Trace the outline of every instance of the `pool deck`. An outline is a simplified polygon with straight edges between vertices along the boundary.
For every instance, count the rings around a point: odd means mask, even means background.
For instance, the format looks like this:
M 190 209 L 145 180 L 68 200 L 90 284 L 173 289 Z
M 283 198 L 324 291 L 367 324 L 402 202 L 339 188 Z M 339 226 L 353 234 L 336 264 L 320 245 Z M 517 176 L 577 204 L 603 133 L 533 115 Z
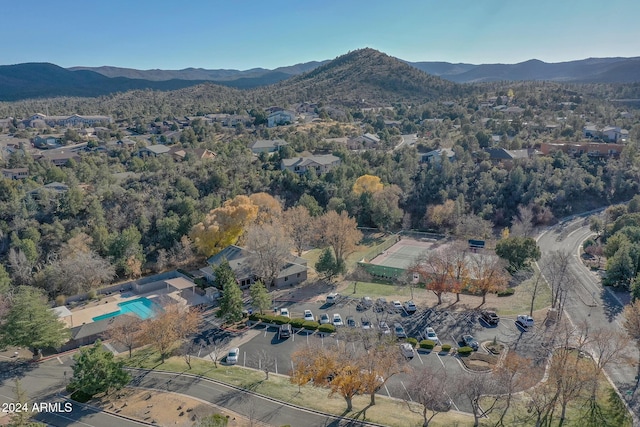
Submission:
M 165 298 L 169 297 L 177 303 L 191 306 L 208 302 L 204 297 L 194 293 L 189 289 L 176 290 L 172 286 L 171 288 L 152 291 L 147 293 L 137 294 L 133 292 L 126 292 L 122 294 L 116 293 L 106 296 L 101 299 L 96 301 L 92 301 L 85 305 L 71 309 L 71 316 L 62 318 L 66 325 L 71 328 L 92 322 L 95 317 L 120 310 L 119 303 L 137 299 L 144 297 L 152 300 L 156 298 Z

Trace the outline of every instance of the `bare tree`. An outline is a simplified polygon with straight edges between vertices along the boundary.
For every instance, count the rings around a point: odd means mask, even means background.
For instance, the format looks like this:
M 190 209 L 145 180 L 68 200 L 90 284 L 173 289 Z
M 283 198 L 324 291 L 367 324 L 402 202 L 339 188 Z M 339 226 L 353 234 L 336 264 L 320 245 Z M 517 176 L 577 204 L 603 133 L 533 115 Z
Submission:
M 527 237 L 533 237 L 534 233 L 534 225 L 535 215 L 531 206 L 519 206 L 517 216 L 514 216 L 510 232 L 510 234 L 514 236 Z
M 361 372 L 363 383 L 363 393 L 368 393 L 370 397 L 370 406 L 375 405 L 375 395 L 386 383 L 390 378 L 397 374 L 404 372 L 408 372 L 407 366 L 403 356 L 398 352 L 397 344 L 388 341 L 378 340 L 377 344 L 370 348 L 368 351 L 360 353 L 358 363 L 361 368 Z M 361 332 L 366 334 L 366 330 Z
M 300 205 L 289 209 L 284 212 L 284 224 L 296 250 L 298 256 L 302 256 L 302 251 L 309 245 L 313 237 L 312 223 L 312 219 L 307 208 Z
M 628 335 L 634 340 L 639 351 L 640 351 L 640 299 L 636 299 L 633 303 L 625 307 L 623 314 L 624 314 L 624 321 L 623 325 Z M 638 380 L 635 387 L 634 394 L 637 392 L 640 381 L 640 361 L 638 364 L 638 374 L 637 376 Z
M 474 427 L 478 427 L 480 418 L 487 415 L 493 411 L 500 399 L 500 395 L 496 395 L 500 389 L 494 377 L 488 374 L 465 374 L 457 377 L 455 381 L 456 387 L 456 394 L 461 397 L 467 400 L 471 407 L 474 418 Z M 480 407 L 480 399 L 485 396 L 492 395 L 492 401 L 484 407 Z
M 210 353 L 208 355 L 214 364 L 214 367 L 217 368 L 218 366 L 218 362 L 224 353 L 224 351 L 230 340 L 227 336 L 223 338 L 214 339 L 211 349 Z
M 569 270 L 571 255 L 568 251 L 556 251 L 546 256 L 542 262 L 542 273 L 551 288 L 552 296 L 552 308 L 561 308 L 561 304 L 563 295 L 566 291 L 574 283 L 574 279 Z
M 421 414 L 423 418 L 423 427 L 428 427 L 435 416 L 440 413 L 450 411 L 452 403 L 447 391 L 447 387 L 449 383 L 447 372 L 444 368 L 436 369 L 426 368 L 413 373 L 410 381 L 407 385 L 407 392 L 413 401 L 421 406 L 418 410 L 414 404 L 409 401 L 405 400 L 410 411 Z
M 267 350 L 263 349 L 257 352 L 256 358 L 258 362 L 259 367 L 265 374 L 265 380 L 269 380 L 269 374 L 275 370 L 276 366 L 275 357 L 270 354 Z
M 158 315 L 155 319 L 144 322 L 141 334 L 143 342 L 151 345 L 157 349 L 160 354 L 162 364 L 169 352 L 179 340 L 183 340 L 198 329 L 201 317 L 199 312 L 191 310 L 187 307 L 180 306 L 177 304 L 173 304 L 164 308 L 164 311 Z
M 254 225 L 249 228 L 246 233 L 246 248 L 250 251 L 249 260 L 256 275 L 263 280 L 268 287 L 272 286 L 277 277 L 287 260 L 291 255 L 291 242 L 281 225 L 277 223 L 267 223 L 259 226 Z
M 125 315 L 114 318 L 114 326 L 107 331 L 108 337 L 114 341 L 126 347 L 129 353 L 129 359 L 132 355 L 132 349 L 141 343 L 141 333 L 142 321 L 135 316 Z
M 33 265 L 29 261 L 23 251 L 20 249 L 11 248 L 9 251 L 8 258 L 9 265 L 13 274 L 13 278 L 17 285 L 30 283 L 32 277 Z

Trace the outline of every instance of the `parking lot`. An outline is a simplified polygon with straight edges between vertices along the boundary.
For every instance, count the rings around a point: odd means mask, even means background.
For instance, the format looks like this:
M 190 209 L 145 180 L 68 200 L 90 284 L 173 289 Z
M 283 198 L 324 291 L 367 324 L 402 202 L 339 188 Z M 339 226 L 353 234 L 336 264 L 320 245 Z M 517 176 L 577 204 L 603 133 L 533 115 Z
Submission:
M 471 334 L 481 343 L 496 340 L 509 346 L 511 350 L 528 357 L 536 354 L 544 341 L 542 328 L 537 325 L 526 332 L 515 324 L 515 317 L 502 317 L 498 325 L 489 325 L 480 319 L 480 310 L 457 311 L 438 307 L 416 307 L 416 312 L 411 314 L 402 309 L 395 308 L 390 300 L 383 305 L 363 307 L 358 299 L 339 296 L 334 304 L 312 302 L 280 303 L 274 308 L 274 314 L 279 313 L 281 308 L 288 308 L 291 318 L 304 318 L 304 310 L 311 310 L 316 320 L 325 312 L 331 320 L 337 312 L 345 323 L 348 317 L 354 317 L 356 328 L 338 327 L 338 333 L 326 336 L 316 333 L 299 332 L 286 339 L 279 339 L 277 327 L 256 325 L 239 345 L 238 365 L 258 369 L 266 368 L 271 372 L 288 375 L 292 368 L 291 354 L 300 346 L 311 344 L 318 345 L 332 345 L 337 342 L 355 348 L 362 345 L 357 338 L 352 340 L 345 332 L 354 329 L 361 330 L 361 319 L 371 321 L 377 334 L 379 322 L 384 321 L 390 326 L 392 335 L 396 323 L 402 325 L 408 336 L 420 340 L 425 338 L 426 327 L 432 327 L 437 332 L 439 344 L 449 344 L 454 348 L 464 345 L 461 340 L 463 334 Z M 480 375 L 467 372 L 458 359 L 452 354 L 442 355 L 437 352 L 416 351 L 416 357 L 406 362 L 416 371 L 424 369 L 445 369 L 448 375 Z M 234 338 L 234 334 L 219 328 L 219 321 L 211 316 L 207 321 L 208 326 L 195 337 L 194 356 L 205 357 L 225 340 Z M 409 374 L 399 374 L 389 379 L 378 394 L 411 400 L 405 386 L 409 378 Z M 471 410 L 468 403 L 451 393 L 454 408 L 467 412 Z M 484 352 L 482 346 L 479 351 Z

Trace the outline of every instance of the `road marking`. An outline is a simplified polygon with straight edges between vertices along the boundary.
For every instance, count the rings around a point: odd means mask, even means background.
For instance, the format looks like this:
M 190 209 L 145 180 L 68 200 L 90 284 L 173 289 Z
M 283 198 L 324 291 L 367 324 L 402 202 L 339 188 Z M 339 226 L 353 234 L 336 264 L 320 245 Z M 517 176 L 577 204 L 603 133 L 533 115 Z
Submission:
M 446 367 L 440 356 L 437 353 L 436 356 L 444 368 L 446 369 Z
M 243 367 L 246 367 L 246 351 L 243 351 Z
M 425 364 L 424 363 L 421 357 L 419 352 L 417 350 L 416 353 L 417 354 L 419 361 L 420 359 L 421 364 Z
M 445 393 L 450 400 L 451 404 L 453 405 L 457 412 L 458 410 L 459 412 L 459 409 L 451 397 L 446 391 Z
M 60 417 L 73 422 L 74 423 L 78 423 L 86 426 L 93 427 L 94 427 L 94 425 L 88 424 L 83 422 L 60 414 L 61 413 L 53 412 L 47 412 L 47 415 L 51 415 Z M 112 417 L 116 418 L 116 416 L 111 415 L 103 411 L 96 412 L 108 415 Z M 127 421 L 131 421 L 133 420 L 129 420 Z
M 59 362 L 60 364 L 64 364 L 64 363 L 58 355 L 56 358 Z
M 387 393 L 388 397 L 392 397 L 390 395 L 390 393 L 387 387 L 386 383 L 385 382 L 384 387 Z
M 278 359 L 274 358 L 275 368 L 275 373 L 278 374 L 278 371 L 277 360 Z
M 401 384 L 408 396 L 411 402 L 413 402 L 413 401 L 407 389 L 402 381 L 400 381 Z

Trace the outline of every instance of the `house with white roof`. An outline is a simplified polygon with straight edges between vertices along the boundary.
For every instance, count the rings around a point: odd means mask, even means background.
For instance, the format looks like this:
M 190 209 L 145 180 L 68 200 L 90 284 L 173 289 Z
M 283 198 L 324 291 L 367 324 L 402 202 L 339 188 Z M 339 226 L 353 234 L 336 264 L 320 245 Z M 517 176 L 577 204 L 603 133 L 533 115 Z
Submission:
M 288 170 L 301 175 L 308 171 L 312 171 L 318 174 L 326 173 L 341 163 L 341 159 L 339 157 L 332 155 L 312 155 L 314 156 L 296 157 L 297 158 L 283 159 L 281 162 L 281 170 Z

